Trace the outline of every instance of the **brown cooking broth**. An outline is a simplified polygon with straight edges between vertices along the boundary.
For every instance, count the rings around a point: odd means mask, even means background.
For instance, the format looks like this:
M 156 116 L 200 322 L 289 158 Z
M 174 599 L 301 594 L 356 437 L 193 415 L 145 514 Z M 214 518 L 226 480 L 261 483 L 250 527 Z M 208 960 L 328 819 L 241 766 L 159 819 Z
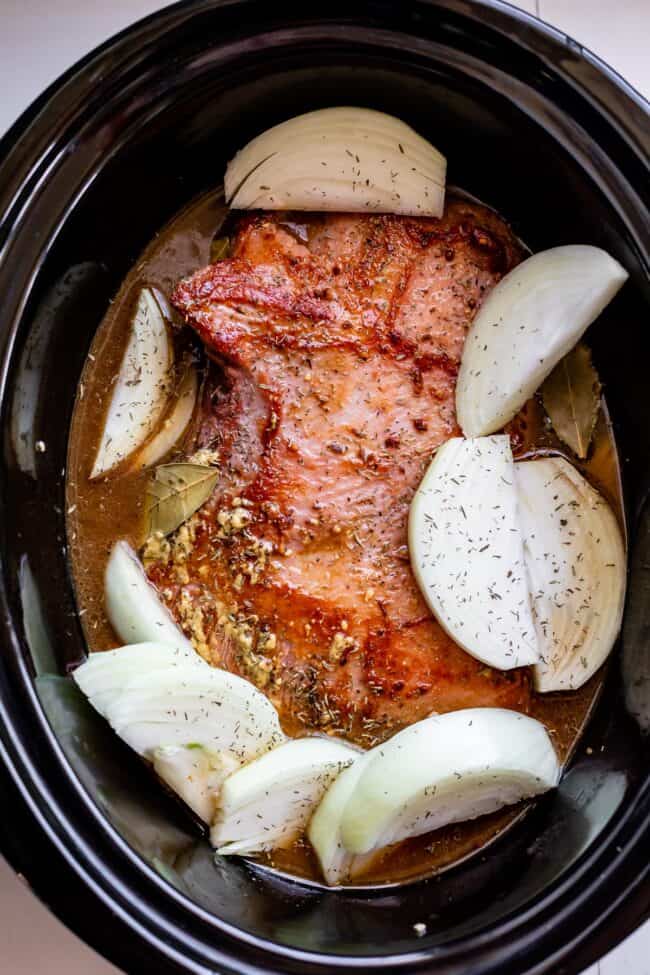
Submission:
M 103 609 L 103 574 L 110 550 L 116 539 L 125 538 L 137 549 L 143 542 L 143 500 L 148 471 L 126 473 L 118 477 L 94 481 L 89 479 L 111 393 L 128 337 L 135 302 L 142 286 L 155 286 L 167 296 L 180 278 L 209 263 L 211 244 L 228 216 L 220 193 L 210 193 L 187 207 L 153 240 L 127 278 L 96 333 L 78 389 L 69 444 L 67 492 L 68 541 L 77 598 L 88 647 L 97 652 L 119 645 Z M 372 884 L 402 881 L 440 870 L 490 843 L 525 812 L 530 804 L 521 804 L 471 822 L 456 824 L 405 842 L 384 853 L 358 883 Z M 603 669 L 577 691 L 532 696 L 530 714 L 546 724 L 561 761 L 566 761 L 577 743 L 602 686 Z M 620 472 L 611 426 L 603 403 L 589 457 L 580 469 L 611 503 L 623 525 Z M 517 458 L 553 451 L 568 454 L 555 437 L 538 400 L 532 400 L 511 427 Z M 315 858 L 307 842 L 302 840 L 289 850 L 277 852 L 266 861 L 284 872 L 318 881 L 320 877 Z M 186 334 L 177 341 L 187 343 Z

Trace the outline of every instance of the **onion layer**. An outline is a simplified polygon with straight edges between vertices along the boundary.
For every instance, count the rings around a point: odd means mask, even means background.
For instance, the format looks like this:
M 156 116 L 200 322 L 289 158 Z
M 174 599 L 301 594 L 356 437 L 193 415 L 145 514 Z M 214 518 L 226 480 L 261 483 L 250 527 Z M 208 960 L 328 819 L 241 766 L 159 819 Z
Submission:
M 139 754 L 151 760 L 156 750 L 163 746 L 201 745 L 211 752 L 229 752 L 240 762 L 249 761 L 283 740 L 277 713 L 270 701 L 249 682 L 233 674 L 211 667 L 196 654 L 190 655 L 163 645 L 160 650 L 152 650 L 151 644 L 141 644 L 117 649 L 105 664 L 101 659 L 103 654 L 94 654 L 74 672 L 74 678 L 91 702 L 107 719 L 118 735 Z M 99 685 L 92 683 L 91 676 L 97 666 L 104 669 Z
M 550 249 L 533 255 L 508 273 L 491 291 L 475 317 L 464 347 L 456 391 L 457 418 L 466 437 L 477 437 L 497 431 L 512 419 L 561 359 L 572 348 L 625 282 L 628 275 L 619 263 L 598 247 L 584 245 L 570 245 Z
M 228 751 L 214 752 L 197 743 L 183 746 L 164 746 L 154 750 L 152 758 L 155 771 L 160 777 L 206 824 L 210 824 L 214 815 L 216 798 L 223 783 L 227 777 L 239 768 L 240 762 L 234 754 Z
M 349 766 L 340 773 L 323 797 L 310 821 L 307 833 L 308 838 L 317 856 L 324 878 L 329 885 L 336 885 L 353 879 L 371 864 L 374 855 L 356 856 L 348 852 L 343 843 L 341 835 L 341 820 L 346 807 L 370 758 L 371 752 L 360 756 Z
M 519 527 L 513 460 L 508 436 L 495 436 L 468 440 L 453 437 L 438 449 L 413 499 L 409 519 L 409 545 L 412 567 L 422 593 L 433 613 L 450 636 L 471 655 L 491 666 L 504 670 L 534 663 L 539 659 L 536 635 L 532 618 L 522 539 Z
M 211 834 L 211 841 L 221 854 L 248 854 L 289 846 L 303 830 L 315 806 L 335 777 L 358 756 L 358 751 L 350 745 L 323 737 L 312 737 L 288 741 L 239 770 L 225 781 L 218 799 L 217 810 Z
M 140 469 L 144 469 L 155 464 L 169 453 L 185 431 L 192 417 L 196 401 L 198 382 L 195 368 L 191 366 L 186 372 L 180 384 L 176 400 L 160 429 L 153 437 L 138 453 L 135 459 L 135 466 Z
M 515 466 L 526 562 L 530 583 L 541 660 L 534 666 L 535 684 L 538 691 L 578 689 L 601 666 L 611 650 L 621 626 L 626 584 L 626 560 L 624 542 L 616 519 L 610 507 L 571 464 L 560 456 L 519 463 Z
M 373 110 L 351 107 L 335 107 L 312 112 L 290 119 L 262 133 L 241 150 L 228 165 L 225 176 L 226 201 L 236 209 L 276 209 L 357 212 L 381 212 L 440 217 L 444 207 L 446 160 L 434 147 L 399 119 Z
M 159 598 L 155 589 L 149 582 L 136 554 L 126 541 L 122 540 L 114 544 L 105 573 L 105 606 L 108 618 L 119 638 L 127 644 L 147 642 L 163 643 L 194 655 L 193 646 L 177 626 L 169 612 Z
M 99 652 L 92 652 L 84 663 L 74 671 L 73 676 L 77 684 L 99 713 L 105 717 L 123 689 L 134 679 L 139 679 L 144 672 L 149 674 L 172 667 L 181 659 L 194 656 L 194 651 L 153 642 L 142 642 L 131 647 Z
M 168 399 L 170 376 L 173 363 L 173 347 L 166 322 L 158 300 L 151 289 L 143 288 L 139 295 L 130 335 L 110 402 L 100 443 L 91 474 L 91 478 L 101 477 L 120 464 L 145 442 L 153 431 L 165 408 Z

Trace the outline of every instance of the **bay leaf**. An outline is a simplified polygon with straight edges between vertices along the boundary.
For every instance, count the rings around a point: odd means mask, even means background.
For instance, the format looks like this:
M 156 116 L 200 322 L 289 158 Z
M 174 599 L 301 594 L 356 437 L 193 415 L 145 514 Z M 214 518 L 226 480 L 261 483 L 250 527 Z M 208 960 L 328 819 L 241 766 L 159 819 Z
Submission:
M 210 248 L 210 263 L 215 263 L 230 256 L 230 239 L 226 236 L 213 238 Z
M 558 437 L 581 459 L 585 459 L 588 452 L 600 406 L 601 385 L 596 371 L 592 364 L 590 349 L 581 342 L 561 360 L 543 384 L 541 391 L 544 408 Z
M 158 531 L 165 535 L 171 533 L 184 522 L 208 500 L 219 477 L 219 470 L 212 467 L 190 463 L 172 463 L 157 467 L 148 482 L 145 499 L 145 517 L 148 537 Z

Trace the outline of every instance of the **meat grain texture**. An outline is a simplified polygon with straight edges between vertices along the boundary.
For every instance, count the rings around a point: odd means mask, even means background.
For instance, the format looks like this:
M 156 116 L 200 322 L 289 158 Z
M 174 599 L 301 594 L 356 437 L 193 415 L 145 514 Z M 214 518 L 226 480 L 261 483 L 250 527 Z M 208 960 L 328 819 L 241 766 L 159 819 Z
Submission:
M 438 444 L 459 433 L 454 412 L 455 382 L 466 330 L 487 292 L 523 255 L 506 225 L 491 210 L 453 199 L 441 220 L 386 216 L 254 214 L 241 219 L 231 257 L 200 271 L 178 285 L 171 300 L 203 342 L 213 364 L 205 383 L 191 448 L 219 465 L 221 476 L 210 502 L 170 539 L 150 545 L 144 553 L 149 575 L 203 657 L 252 680 L 276 703 L 288 732 L 319 730 L 341 734 L 367 747 L 432 712 L 477 706 L 502 706 L 526 711 L 531 691 L 526 671 L 496 672 L 470 657 L 447 636 L 428 611 L 412 575 L 407 546 L 408 509 L 415 490 Z

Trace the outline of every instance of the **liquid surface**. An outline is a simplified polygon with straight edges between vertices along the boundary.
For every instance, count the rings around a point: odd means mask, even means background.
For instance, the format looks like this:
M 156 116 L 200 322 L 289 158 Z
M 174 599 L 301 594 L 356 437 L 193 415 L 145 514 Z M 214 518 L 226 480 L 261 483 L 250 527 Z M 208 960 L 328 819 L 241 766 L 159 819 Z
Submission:
M 137 472 L 112 479 L 91 482 L 89 478 L 112 388 L 120 365 L 129 330 L 135 300 L 142 286 L 155 286 L 168 296 L 178 280 L 209 263 L 211 244 L 227 216 L 220 197 L 214 194 L 201 198 L 176 217 L 153 241 L 124 283 L 96 335 L 80 383 L 72 425 L 69 452 L 67 494 L 69 548 L 79 607 L 89 648 L 95 652 L 119 645 L 103 611 L 103 572 L 114 540 L 125 537 L 136 549 L 144 542 L 143 501 L 148 472 Z M 527 808 L 521 805 L 472 822 L 452 826 L 402 844 L 382 857 L 359 882 L 368 883 L 396 882 L 439 870 L 479 849 L 503 832 Z M 576 692 L 532 696 L 530 714 L 545 723 L 562 762 L 574 748 L 602 684 L 602 671 Z M 605 412 L 601 411 L 589 460 L 581 470 L 607 498 L 621 517 L 620 476 L 614 442 Z M 538 401 L 531 401 L 511 429 L 517 457 L 548 451 L 565 451 L 553 435 Z M 299 841 L 291 850 L 278 852 L 268 861 L 283 871 L 319 881 L 320 877 L 308 843 Z

